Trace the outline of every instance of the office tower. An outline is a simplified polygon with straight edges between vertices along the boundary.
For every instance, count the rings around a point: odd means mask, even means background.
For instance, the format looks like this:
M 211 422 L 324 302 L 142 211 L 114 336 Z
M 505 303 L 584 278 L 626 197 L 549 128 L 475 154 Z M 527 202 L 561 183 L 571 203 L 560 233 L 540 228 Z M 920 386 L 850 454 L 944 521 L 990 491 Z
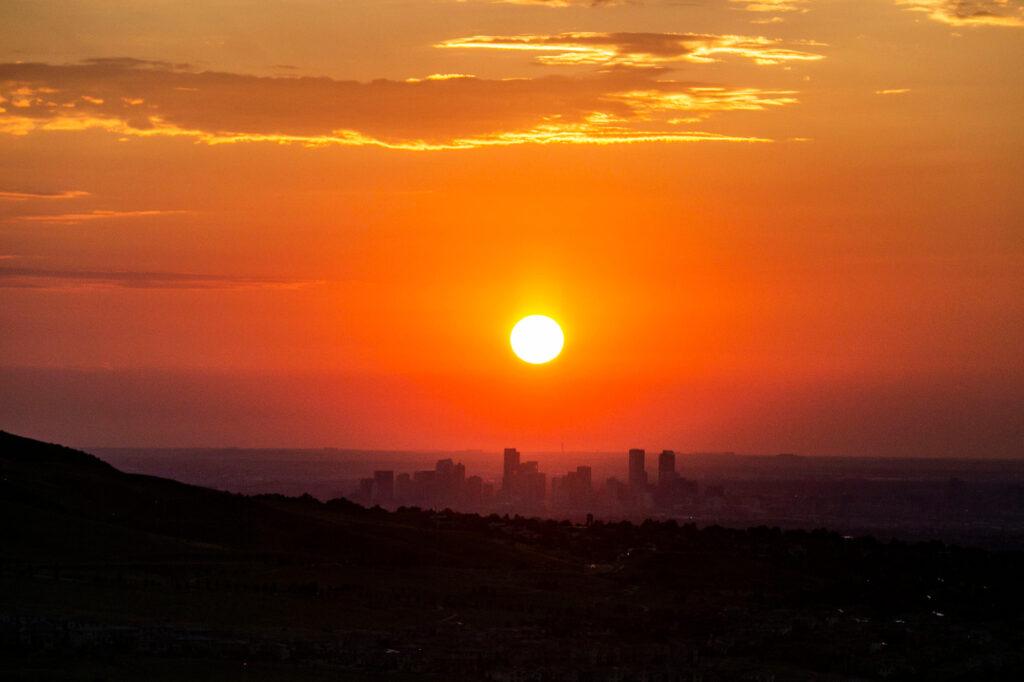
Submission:
M 436 471 L 432 470 L 415 471 L 412 476 L 414 492 L 413 499 L 415 504 L 430 508 L 436 505 Z
M 577 466 L 576 471 L 578 479 L 580 485 L 585 494 L 589 494 L 592 490 L 592 468 L 589 466 Z
M 514 448 L 505 448 L 504 453 L 504 463 L 503 472 L 502 489 L 507 492 L 511 491 L 516 473 L 518 472 L 520 461 L 520 453 Z
M 629 486 L 635 490 L 642 489 L 646 483 L 645 458 L 645 449 L 630 449 L 628 455 L 628 478 Z
M 437 461 L 435 468 L 434 491 L 434 497 L 433 504 L 438 505 L 446 503 L 451 496 L 454 476 L 454 463 L 452 459 L 446 458 Z
M 552 506 L 578 509 L 589 505 L 592 501 L 593 494 L 592 485 L 592 469 L 587 466 L 579 466 L 575 471 L 571 471 L 560 477 L 551 477 L 550 499 Z
M 384 505 L 391 504 L 394 498 L 394 471 L 375 471 L 373 479 L 374 483 L 373 490 L 376 504 Z
M 413 473 L 413 480 L 415 484 L 423 486 L 421 485 L 433 484 L 436 478 L 436 472 L 432 470 L 426 470 L 422 471 L 417 471 Z
M 675 480 L 676 474 L 676 460 L 674 451 L 670 450 L 664 450 L 659 454 L 658 467 L 658 482 L 659 486 L 663 486 Z

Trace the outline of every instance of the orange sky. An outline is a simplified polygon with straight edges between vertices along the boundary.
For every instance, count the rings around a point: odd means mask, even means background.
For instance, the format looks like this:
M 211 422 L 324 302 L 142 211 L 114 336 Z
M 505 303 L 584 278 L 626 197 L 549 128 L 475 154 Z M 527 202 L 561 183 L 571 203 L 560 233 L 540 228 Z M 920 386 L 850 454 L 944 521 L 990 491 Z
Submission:
M 136 2 L 31 0 L 0 7 L 0 428 L 77 445 L 267 445 L 423 448 L 620 449 L 630 447 L 879 455 L 1016 456 L 1024 455 L 1024 142 L 1024 4 L 1018 1 L 944 2 L 940 0 L 617 2 L 471 1 Z M 567 332 L 565 353 L 549 366 L 529 367 L 511 355 L 506 335 L 519 316 L 552 314 Z

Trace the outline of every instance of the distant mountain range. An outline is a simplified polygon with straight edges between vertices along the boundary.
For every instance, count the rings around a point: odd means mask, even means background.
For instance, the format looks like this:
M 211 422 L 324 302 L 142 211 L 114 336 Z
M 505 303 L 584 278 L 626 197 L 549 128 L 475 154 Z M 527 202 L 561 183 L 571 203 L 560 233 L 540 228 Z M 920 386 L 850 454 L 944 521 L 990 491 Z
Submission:
M 0 432 L 0 676 L 4 679 L 492 679 L 497 680 L 1024 679 L 1024 557 L 1019 553 L 844 538 L 828 531 L 733 530 L 654 522 L 575 525 L 566 522 L 403 509 L 392 513 L 366 509 L 341 499 L 324 503 L 310 497 L 242 496 L 120 471 L 89 454 Z

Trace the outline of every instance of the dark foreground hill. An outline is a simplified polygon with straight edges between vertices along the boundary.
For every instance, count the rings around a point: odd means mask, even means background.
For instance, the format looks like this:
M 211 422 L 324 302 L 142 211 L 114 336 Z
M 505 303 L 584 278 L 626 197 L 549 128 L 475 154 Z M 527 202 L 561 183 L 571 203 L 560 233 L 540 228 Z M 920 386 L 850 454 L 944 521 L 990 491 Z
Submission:
M 818 531 L 700 529 L 668 523 L 571 525 L 567 523 L 406 510 L 393 513 L 364 509 L 343 500 L 232 495 L 157 478 L 126 474 L 85 453 L 0 433 L 0 679 L 437 679 L 553 680 L 1024 679 L 1024 556 L 928 544 L 881 543 Z

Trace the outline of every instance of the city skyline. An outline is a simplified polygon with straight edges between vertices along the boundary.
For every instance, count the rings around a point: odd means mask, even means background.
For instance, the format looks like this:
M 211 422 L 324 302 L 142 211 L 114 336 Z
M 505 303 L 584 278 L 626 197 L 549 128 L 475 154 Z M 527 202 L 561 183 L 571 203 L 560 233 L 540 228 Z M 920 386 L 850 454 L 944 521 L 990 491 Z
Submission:
M 590 462 L 576 464 L 574 469 L 561 474 L 543 472 L 537 460 L 523 461 L 517 448 L 507 447 L 503 450 L 501 476 L 489 479 L 470 473 L 465 464 L 450 457 L 437 460 L 434 469 L 405 472 L 394 470 L 375 470 L 372 477 L 360 478 L 358 488 L 344 496 L 357 503 L 394 509 L 405 506 L 417 506 L 436 509 L 449 508 L 482 513 L 494 512 L 539 514 L 629 511 L 634 512 L 671 511 L 672 505 L 685 496 L 692 505 L 698 489 L 695 482 L 679 476 L 674 450 L 663 450 L 658 454 L 656 478 L 652 481 L 647 478 L 643 449 L 633 448 L 626 453 L 623 478 L 611 476 L 595 485 Z

